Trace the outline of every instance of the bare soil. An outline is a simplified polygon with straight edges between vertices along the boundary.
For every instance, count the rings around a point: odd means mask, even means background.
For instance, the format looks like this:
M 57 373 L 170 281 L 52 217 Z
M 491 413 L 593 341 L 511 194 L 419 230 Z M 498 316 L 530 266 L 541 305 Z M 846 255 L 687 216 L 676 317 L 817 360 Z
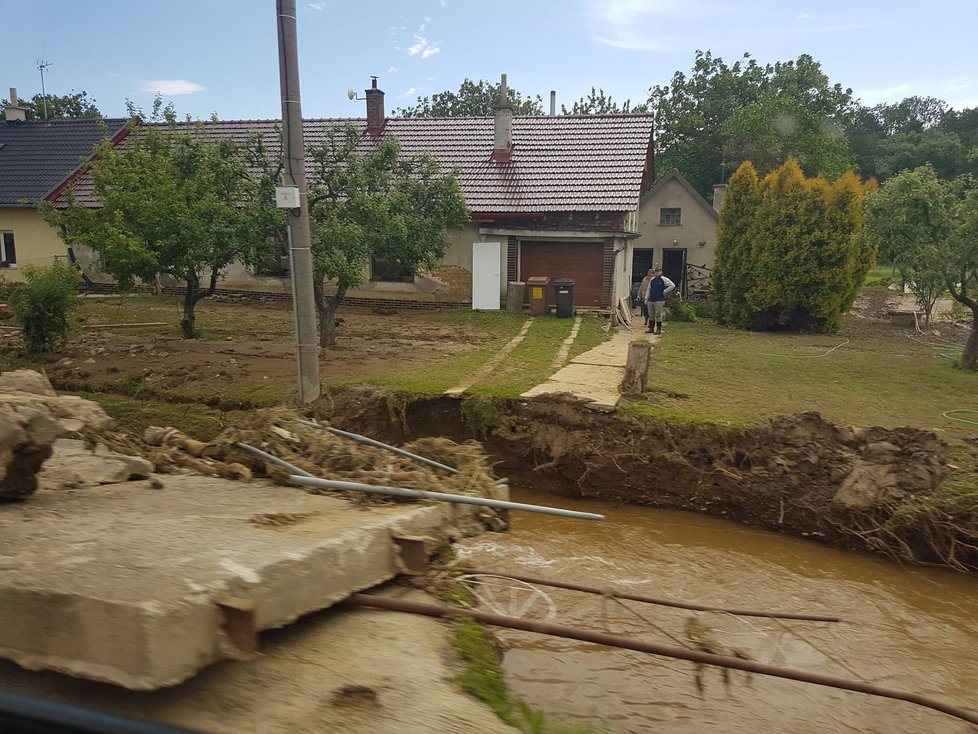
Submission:
M 296 379 L 295 350 L 291 336 L 294 332 L 290 304 L 275 302 L 252 304 L 235 302 L 207 301 L 199 307 L 198 326 L 203 338 L 188 340 L 180 338 L 175 327 L 178 318 L 173 303 L 161 302 L 158 307 L 141 307 L 139 316 L 166 324 L 172 328 L 83 328 L 72 333 L 70 342 L 56 353 L 38 356 L 30 366 L 43 368 L 57 390 L 97 389 L 126 378 L 137 379 L 148 388 L 187 390 L 197 394 L 223 395 L 231 382 L 238 394 L 268 395 L 264 401 L 256 397 L 256 404 L 276 402 L 290 393 Z M 432 312 L 401 312 L 382 315 L 363 308 L 345 308 L 340 310 L 337 346 L 321 353 L 322 380 L 333 383 L 385 375 L 391 371 L 391 360 L 397 360 L 399 370 L 409 370 L 477 348 L 490 338 L 469 328 L 439 323 Z M 88 306 L 85 327 L 117 322 L 119 307 L 116 298 Z M 0 331 L 0 349 L 16 349 L 21 343 L 18 331 Z M 247 404 L 223 407 L 251 407 Z

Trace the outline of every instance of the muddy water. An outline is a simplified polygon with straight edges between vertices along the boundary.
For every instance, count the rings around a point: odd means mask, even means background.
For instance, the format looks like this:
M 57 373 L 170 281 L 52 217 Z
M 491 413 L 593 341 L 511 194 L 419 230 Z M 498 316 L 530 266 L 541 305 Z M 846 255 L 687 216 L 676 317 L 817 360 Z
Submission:
M 514 500 L 604 513 L 605 522 L 576 521 L 526 513 L 515 514 L 509 535 L 490 534 L 458 544 L 461 561 L 478 568 L 567 581 L 719 606 L 844 616 L 845 623 L 783 622 L 686 611 L 546 588 L 556 610 L 556 622 L 651 641 L 690 646 L 702 641 L 725 654 L 736 651 L 758 661 L 861 680 L 931 696 L 978 713 L 978 579 L 940 571 L 904 568 L 879 558 L 839 551 L 699 515 L 571 500 L 525 492 L 514 492 Z M 961 721 L 910 704 L 796 682 L 730 671 L 727 681 L 717 668 L 704 669 L 698 677 L 691 663 L 510 630 L 497 631 L 508 648 L 504 662 L 510 686 L 532 704 L 564 721 L 590 724 L 605 732 L 733 733 L 790 732 L 853 732 L 879 734 L 977 731 Z M 549 607 L 538 598 L 526 615 L 542 618 Z M 525 604 L 524 597 L 506 593 L 499 603 Z

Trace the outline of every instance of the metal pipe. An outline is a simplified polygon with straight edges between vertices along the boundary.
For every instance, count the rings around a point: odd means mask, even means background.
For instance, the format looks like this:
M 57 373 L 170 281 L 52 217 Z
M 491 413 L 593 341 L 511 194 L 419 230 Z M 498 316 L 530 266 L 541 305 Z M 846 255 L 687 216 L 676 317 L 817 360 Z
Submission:
M 790 613 L 740 610 L 709 606 L 652 597 L 552 580 L 542 579 L 507 573 L 476 570 L 458 567 L 446 567 L 446 570 L 454 570 L 468 574 L 483 574 L 504 577 L 528 583 L 589 593 L 606 595 L 615 598 L 689 610 L 726 613 L 730 615 L 820 622 L 843 622 L 841 617 Z
M 354 482 L 321 479 L 307 476 L 291 476 L 287 479 L 292 484 L 322 488 L 365 492 L 420 499 L 427 499 L 482 506 L 499 509 L 527 511 L 577 519 L 596 520 L 604 520 L 603 515 L 493 499 L 471 496 L 385 486 L 372 485 Z
M 239 447 L 255 454 L 270 462 L 288 470 L 295 475 L 311 478 L 316 478 L 314 475 L 279 458 L 269 453 L 245 443 L 238 441 L 235 445 Z
M 937 711 L 973 724 L 978 724 L 978 715 L 924 696 L 886 688 L 868 683 L 762 663 L 640 640 L 588 631 L 557 624 L 524 619 L 457 607 L 417 602 L 398 598 L 361 594 L 354 594 L 341 603 L 357 607 L 368 607 L 420 614 L 435 617 L 466 616 L 482 623 L 637 651 L 678 659 L 819 685 L 907 702 Z
M 452 467 L 402 449 L 355 433 L 345 431 L 311 421 L 296 419 L 300 424 L 315 428 L 323 429 L 335 435 L 351 439 L 372 446 L 385 449 L 447 472 L 451 474 L 457 474 L 458 470 Z

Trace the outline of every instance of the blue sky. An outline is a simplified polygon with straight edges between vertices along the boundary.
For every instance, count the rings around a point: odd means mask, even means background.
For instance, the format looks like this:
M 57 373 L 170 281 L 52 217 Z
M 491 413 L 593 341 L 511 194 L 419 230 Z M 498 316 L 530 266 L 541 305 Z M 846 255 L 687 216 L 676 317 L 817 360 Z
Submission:
M 913 94 L 939 97 L 959 108 L 978 106 L 978 66 L 972 60 L 978 11 L 976 0 L 933 0 L 925 4 L 872 0 L 562 0 L 297 0 L 302 104 L 304 117 L 365 116 L 364 102 L 347 99 L 348 87 L 363 91 L 377 74 L 388 109 L 414 103 L 418 96 L 458 88 L 464 78 L 495 80 L 507 72 L 512 88 L 543 97 L 546 109 L 550 90 L 556 90 L 558 104 L 570 105 L 596 85 L 620 100 L 645 101 L 649 86 L 667 83 L 676 70 L 689 71 L 695 49 L 709 49 L 730 63 L 747 51 L 762 63 L 793 59 L 806 52 L 819 61 L 830 80 L 852 88 L 863 103 L 894 102 Z M 174 103 L 179 114 L 203 119 L 215 112 L 223 119 L 266 119 L 280 116 L 275 0 L 0 0 L 0 97 L 12 86 L 25 98 L 41 90 L 37 61 L 50 62 L 44 81 L 49 94 L 86 90 L 107 116 L 123 116 L 127 98 L 148 109 L 157 90 Z

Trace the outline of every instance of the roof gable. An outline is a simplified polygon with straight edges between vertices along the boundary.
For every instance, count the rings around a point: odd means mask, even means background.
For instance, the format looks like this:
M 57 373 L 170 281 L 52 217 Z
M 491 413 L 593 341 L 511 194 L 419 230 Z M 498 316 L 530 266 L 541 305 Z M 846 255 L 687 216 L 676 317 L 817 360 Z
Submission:
M 657 181 L 642 197 L 643 204 L 651 200 L 660 192 L 661 192 L 670 181 L 675 181 L 689 194 L 692 199 L 708 212 L 715 220 L 719 220 L 719 214 L 713 206 L 702 197 L 676 169 L 672 169 L 664 176 Z
M 0 206 L 20 206 L 22 201 L 43 199 L 63 182 L 70 174 L 78 169 L 82 161 L 91 157 L 95 147 L 106 135 L 115 136 L 125 128 L 127 119 L 115 118 L 103 120 L 43 120 L 0 122 Z
M 406 154 L 429 154 L 447 171 L 456 171 L 464 197 L 473 214 L 513 214 L 559 212 L 624 212 L 637 210 L 653 128 L 652 114 L 600 115 L 515 117 L 513 121 L 513 146 L 510 161 L 493 162 L 494 118 L 388 118 L 380 136 L 362 135 L 359 149 L 367 150 L 386 138 L 396 138 Z M 279 151 L 281 121 L 212 121 L 197 123 L 207 135 L 245 142 L 251 135 L 261 135 L 272 152 Z M 328 130 L 350 124 L 365 132 L 365 119 L 304 119 L 303 132 L 306 148 L 325 142 Z M 79 180 L 76 192 L 79 202 L 98 205 L 87 197 L 91 187 Z M 307 173 L 312 173 L 311 160 L 307 158 Z

